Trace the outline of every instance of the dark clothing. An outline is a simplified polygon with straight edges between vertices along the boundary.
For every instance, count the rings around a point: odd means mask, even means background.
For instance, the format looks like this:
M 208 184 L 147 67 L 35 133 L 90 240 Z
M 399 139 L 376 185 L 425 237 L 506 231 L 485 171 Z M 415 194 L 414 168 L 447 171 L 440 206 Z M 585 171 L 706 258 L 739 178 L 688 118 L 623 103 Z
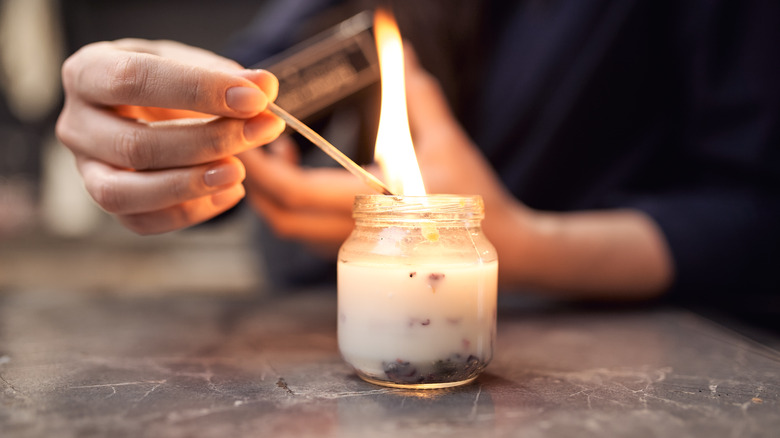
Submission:
M 499 19 L 501 32 L 496 40 L 483 77 L 463 119 L 467 129 L 515 195 L 532 208 L 561 211 L 598 208 L 630 207 L 643 210 L 659 224 L 672 250 L 676 272 L 673 292 L 714 299 L 718 296 L 780 291 L 772 268 L 780 265 L 780 60 L 776 48 L 780 40 L 780 3 L 767 1 L 672 1 L 527 1 Z
M 772 268 L 780 265 L 780 60 L 776 48 L 780 41 L 780 3 L 772 1 L 528 0 L 515 2 L 482 2 L 479 11 L 469 10 L 476 2 L 394 2 L 404 36 L 412 41 L 424 66 L 440 78 L 460 121 L 515 196 L 531 208 L 556 211 L 592 209 L 635 208 L 644 211 L 658 223 L 671 248 L 677 277 L 671 294 L 709 300 L 725 297 L 734 303 L 749 295 L 780 312 L 779 285 Z M 430 4 L 443 8 L 436 16 L 429 12 Z M 464 28 L 464 15 L 478 24 Z M 457 24 L 460 28 L 447 28 L 447 23 Z M 426 3 L 428 7 L 403 6 Z

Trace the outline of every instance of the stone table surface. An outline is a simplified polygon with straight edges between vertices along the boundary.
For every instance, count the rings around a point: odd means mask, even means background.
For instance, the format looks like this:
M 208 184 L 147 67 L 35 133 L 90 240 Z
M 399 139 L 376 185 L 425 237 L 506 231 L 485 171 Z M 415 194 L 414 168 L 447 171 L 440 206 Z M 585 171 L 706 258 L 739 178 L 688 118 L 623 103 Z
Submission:
M 340 359 L 336 339 L 336 305 L 333 291 L 317 291 L 273 297 L 188 295 L 134 297 L 121 294 L 5 290 L 0 292 L 0 435 L 4 437 L 339 437 L 472 437 L 476 436 L 571 437 L 750 437 L 777 436 L 780 426 L 780 353 L 774 348 L 689 311 L 666 308 L 612 310 L 507 306 L 499 312 L 497 354 L 485 373 L 473 385 L 447 390 L 413 391 L 377 387 L 359 380 Z

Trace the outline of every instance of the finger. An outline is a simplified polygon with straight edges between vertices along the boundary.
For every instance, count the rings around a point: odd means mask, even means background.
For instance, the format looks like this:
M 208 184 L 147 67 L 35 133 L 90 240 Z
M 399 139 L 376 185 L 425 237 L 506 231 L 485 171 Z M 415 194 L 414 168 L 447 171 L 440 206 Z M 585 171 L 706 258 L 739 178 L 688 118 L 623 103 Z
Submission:
M 124 117 L 149 121 L 177 119 L 182 118 L 208 118 L 213 115 L 195 111 L 147 106 L 127 105 L 115 105 L 115 111 Z M 260 87 L 270 101 L 274 101 L 278 94 L 278 80 L 274 75 L 267 71 L 263 70 L 240 70 L 235 73 L 250 80 Z
M 436 136 L 442 135 L 444 131 L 461 131 L 460 127 L 450 108 L 449 104 L 437 80 L 429 73 L 422 68 L 413 49 L 409 45 L 405 45 L 405 71 L 407 100 L 411 131 L 417 135 Z
M 186 168 L 177 168 L 165 170 L 138 172 L 119 169 L 80 155 L 77 159 L 77 164 L 85 182 L 85 187 L 94 200 L 107 212 L 125 215 L 161 210 L 188 201 L 221 191 L 229 187 L 240 183 L 245 178 L 245 170 L 241 162 L 233 157 L 205 165 Z
M 140 170 L 190 166 L 215 161 L 275 139 L 285 128 L 284 122 L 269 112 L 264 112 L 251 119 L 188 119 L 163 123 L 147 124 L 119 117 L 110 110 L 98 108 L 75 101 L 67 101 L 56 127 L 58 137 L 75 153 L 88 156 L 118 167 Z
M 116 45 L 107 42 L 93 44 L 83 48 L 66 60 L 62 68 L 63 83 L 67 94 L 74 95 L 93 103 L 105 105 L 134 105 L 184 109 L 228 117 L 251 117 L 264 110 L 269 100 L 263 91 L 250 80 L 220 69 L 211 69 L 152 54 L 117 49 Z
M 256 191 L 262 193 L 284 208 L 311 211 L 336 211 L 351 214 L 352 205 L 355 194 L 371 192 L 369 188 L 351 174 L 342 169 L 330 168 L 322 168 L 304 169 L 281 158 L 265 154 L 260 150 L 250 150 L 238 155 L 247 168 L 247 179 L 245 183 L 249 192 Z
M 185 228 L 208 220 L 224 212 L 238 203 L 246 195 L 242 184 L 236 184 L 216 193 L 182 203 L 175 206 L 152 212 L 136 214 L 118 215 L 119 222 L 129 229 L 139 234 L 157 234 Z

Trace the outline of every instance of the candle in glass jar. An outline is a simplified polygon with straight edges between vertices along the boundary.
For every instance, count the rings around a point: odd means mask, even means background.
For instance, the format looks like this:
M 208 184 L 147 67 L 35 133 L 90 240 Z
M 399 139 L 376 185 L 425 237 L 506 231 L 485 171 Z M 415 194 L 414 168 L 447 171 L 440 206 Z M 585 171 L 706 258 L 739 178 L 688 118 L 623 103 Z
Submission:
M 471 382 L 492 359 L 495 334 L 497 277 L 498 265 L 494 249 L 481 232 L 482 204 L 480 197 L 445 196 L 407 197 L 363 196 L 356 200 L 354 215 L 356 220 L 355 229 L 340 251 L 338 267 L 338 326 L 339 346 L 343 357 L 363 379 L 382 385 L 421 388 L 447 387 Z

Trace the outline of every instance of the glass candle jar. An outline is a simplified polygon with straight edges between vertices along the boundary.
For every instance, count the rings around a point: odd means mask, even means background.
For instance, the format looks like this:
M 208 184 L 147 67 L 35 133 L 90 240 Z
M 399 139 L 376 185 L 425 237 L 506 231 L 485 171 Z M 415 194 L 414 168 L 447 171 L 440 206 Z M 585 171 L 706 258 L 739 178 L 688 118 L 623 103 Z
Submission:
M 407 388 L 442 388 L 460 385 L 473 381 L 492 359 L 495 336 L 498 264 L 495 249 L 482 232 L 480 223 L 485 214 L 482 197 L 448 195 L 410 196 L 360 195 L 355 198 L 353 213 L 356 227 L 340 249 L 338 263 L 338 340 L 341 354 L 363 380 L 380 385 Z

